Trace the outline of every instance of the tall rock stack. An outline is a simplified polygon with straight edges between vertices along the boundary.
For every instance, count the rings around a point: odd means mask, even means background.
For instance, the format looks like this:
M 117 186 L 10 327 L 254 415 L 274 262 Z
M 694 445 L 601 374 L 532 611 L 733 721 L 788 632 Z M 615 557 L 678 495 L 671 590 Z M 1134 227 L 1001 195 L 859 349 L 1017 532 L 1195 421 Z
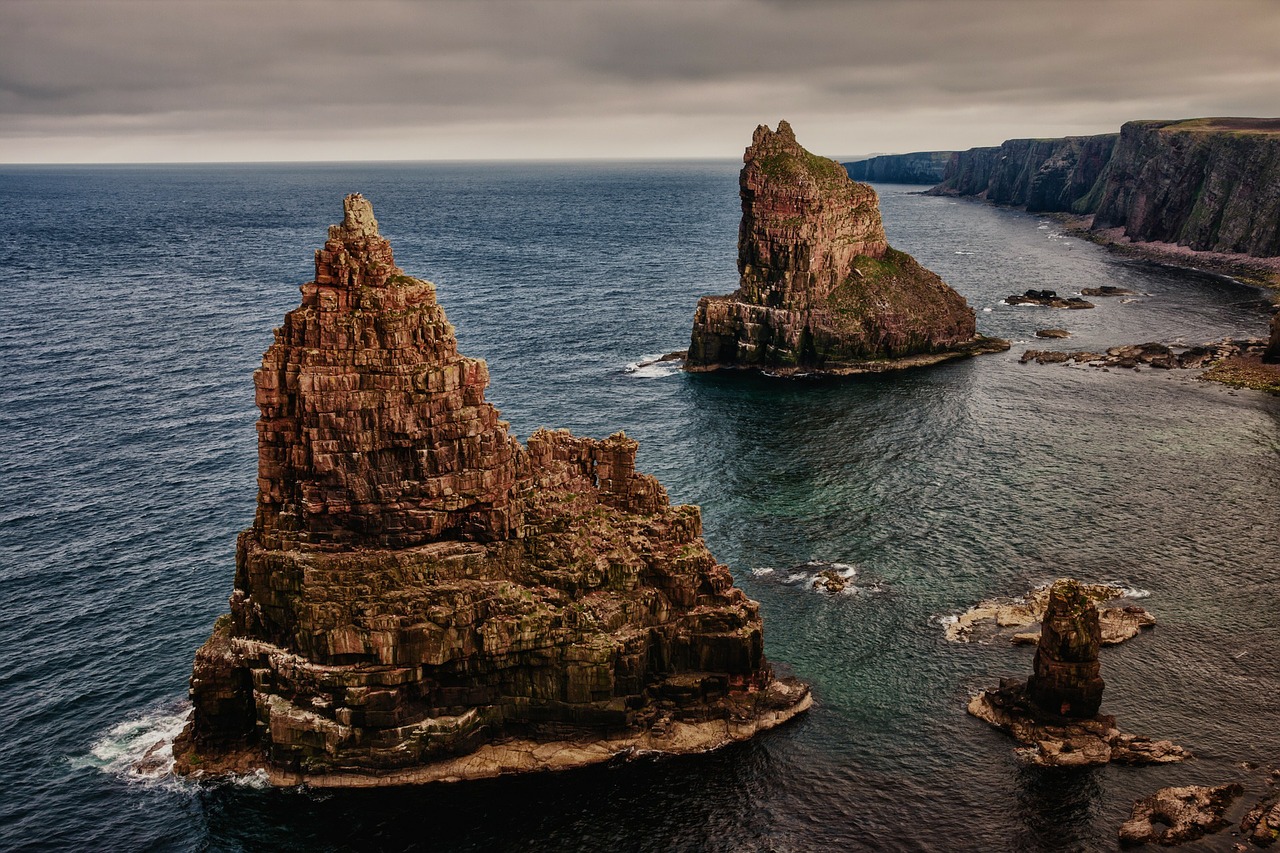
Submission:
M 974 314 L 962 297 L 908 255 L 888 247 L 874 189 L 851 180 L 839 163 L 810 153 L 798 144 L 789 124 L 783 120 L 775 131 L 760 125 L 745 153 L 739 184 L 743 211 L 738 240 L 739 288 L 733 295 L 701 298 L 696 311 L 686 366 L 692 372 L 728 368 L 754 368 L 782 372 L 859 372 L 892 368 L 894 360 L 923 355 L 947 357 L 974 352 L 975 343 L 987 341 L 976 336 Z
M 1034 673 L 1027 683 L 1027 690 L 1030 697 L 1043 711 L 1065 717 L 1082 719 L 1097 716 L 1101 705 L 1104 683 L 1100 675 L 1099 651 L 1101 646 L 1101 630 L 1096 603 L 1076 580 L 1064 579 L 1056 582 L 1051 589 L 1034 663 Z
M 710 749 L 780 723 L 809 706 L 808 688 L 790 679 L 776 679 L 764 658 L 759 611 L 704 546 L 698 507 L 671 505 L 660 482 L 635 470 L 636 442 L 620 433 L 600 441 L 539 429 L 523 447 L 483 396 L 488 380 L 485 362 L 461 356 L 433 286 L 398 270 L 366 200 L 348 196 L 342 225 L 332 227 L 300 306 L 289 313 L 255 376 L 259 408 L 259 501 L 254 526 L 240 535 L 230 616 L 220 619 L 196 658 L 191 684 L 194 718 L 175 746 L 178 772 L 190 774 L 263 769 L 276 784 L 361 785 L 422 782 L 577 766 L 635 750 L 694 752 Z

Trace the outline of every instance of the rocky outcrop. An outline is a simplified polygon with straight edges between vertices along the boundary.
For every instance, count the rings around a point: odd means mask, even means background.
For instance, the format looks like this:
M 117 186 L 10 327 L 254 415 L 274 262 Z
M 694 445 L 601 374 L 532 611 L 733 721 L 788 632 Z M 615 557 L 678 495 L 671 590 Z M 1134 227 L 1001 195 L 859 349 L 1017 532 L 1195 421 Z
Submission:
M 952 642 L 973 642 L 987 644 L 994 641 L 1011 642 L 1015 644 L 1039 643 L 1041 635 L 1040 624 L 1048 610 L 1054 584 L 1046 583 L 1017 598 L 996 598 L 983 601 L 952 619 L 944 621 L 946 639 Z M 1078 589 L 1097 604 L 1100 630 L 1100 642 L 1102 646 L 1117 645 L 1156 625 L 1156 619 L 1143 608 L 1132 603 L 1129 590 L 1109 584 L 1076 582 Z
M 1192 786 L 1163 788 L 1152 795 L 1135 803 L 1130 818 L 1119 828 L 1119 840 L 1123 846 L 1134 846 L 1150 843 L 1171 846 L 1194 840 L 1226 828 L 1229 823 L 1225 817 L 1226 810 L 1244 792 L 1240 784 L 1228 784 L 1214 787 Z
M 1086 364 L 1100 368 L 1117 368 L 1134 369 L 1145 366 L 1161 369 L 1201 369 L 1218 365 L 1231 360 L 1250 359 L 1260 363 L 1266 342 L 1258 339 L 1226 340 L 1194 346 L 1177 346 L 1156 342 L 1112 347 L 1103 352 L 1083 351 L 1025 350 L 1019 361 L 1024 364 L 1033 361 L 1039 364 L 1067 363 Z
M 775 676 L 764 656 L 760 613 L 703 545 L 699 509 L 671 505 L 660 482 L 635 470 L 636 443 L 621 432 L 601 441 L 540 429 L 522 446 L 484 397 L 488 376 L 484 362 L 461 355 L 433 286 L 400 271 L 365 199 L 348 196 L 343 219 L 315 258 L 316 279 L 302 287 L 302 305 L 288 313 L 256 374 L 259 446 L 258 509 L 253 526 L 239 536 L 231 610 L 196 657 L 191 683 L 193 721 L 175 746 L 178 772 L 189 774 L 259 768 L 275 783 L 355 786 L 455 779 L 577 766 L 640 750 L 691 752 L 713 748 L 785 721 L 809 705 L 807 687 Z
M 1059 579 L 1050 588 L 1032 675 L 1026 682 L 1005 678 L 997 689 L 984 691 L 971 699 L 967 712 L 1009 733 L 1025 747 L 1017 751 L 1022 761 L 1043 766 L 1081 766 L 1114 763 L 1142 764 L 1175 762 L 1189 755 L 1173 743 L 1120 732 L 1113 717 L 1099 714 L 1104 687 L 1097 655 L 1102 641 L 1097 606 L 1086 588 L 1072 579 Z
M 1030 289 L 1019 295 L 1015 294 L 1005 298 L 1005 304 L 1014 306 L 1019 305 L 1036 305 L 1044 307 L 1075 309 L 1093 309 L 1095 305 L 1080 297 L 1060 297 L 1054 290 L 1040 290 Z
M 811 154 L 799 145 L 785 120 L 776 131 L 760 125 L 745 153 L 740 182 L 743 215 L 738 236 L 740 288 L 732 295 L 699 300 L 685 368 L 694 372 L 728 368 L 761 369 L 779 373 L 842 373 L 874 371 L 923 364 L 1008 346 L 976 335 L 974 313 L 961 296 L 907 254 L 890 249 L 886 241 L 874 189 L 851 180 L 837 162 Z
M 1264 357 L 1264 361 L 1271 363 L 1280 363 L 1280 312 L 1276 312 L 1272 317 L 1270 324 L 1270 336 L 1268 345 Z
M 955 152 L 935 151 L 904 154 L 878 155 L 866 159 L 842 164 L 853 181 L 936 185 L 944 179 L 947 166 Z
M 1110 157 L 1118 134 L 1054 139 L 1011 139 L 996 147 L 983 147 L 953 153 L 941 182 L 929 194 L 981 197 L 995 203 L 1022 206 L 1033 212 L 1066 212 L 1077 210 L 1093 189 Z

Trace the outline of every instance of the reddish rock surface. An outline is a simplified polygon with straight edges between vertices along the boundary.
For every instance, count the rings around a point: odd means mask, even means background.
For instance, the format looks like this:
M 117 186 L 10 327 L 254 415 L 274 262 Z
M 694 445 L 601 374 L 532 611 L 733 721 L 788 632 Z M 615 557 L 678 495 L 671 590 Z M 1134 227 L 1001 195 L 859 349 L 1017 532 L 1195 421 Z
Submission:
M 909 359 L 901 367 L 1008 347 L 976 336 L 974 313 L 963 298 L 907 254 L 893 250 L 886 242 L 874 189 L 851 180 L 839 163 L 807 152 L 797 142 L 790 126 L 783 120 L 775 131 L 760 125 L 745 153 L 739 184 L 743 213 L 739 234 L 740 288 L 728 297 L 704 297 L 698 304 L 686 366 L 695 371 L 742 367 L 787 372 L 861 372 L 887 369 L 895 359 Z
M 601 441 L 540 429 L 522 447 L 485 398 L 486 364 L 461 355 L 432 285 L 399 270 L 366 201 L 357 195 L 346 198 L 344 224 L 332 227 L 300 306 L 289 313 L 255 376 L 259 418 L 259 501 L 254 526 L 239 537 L 231 611 L 197 655 L 191 683 L 193 722 L 175 744 L 176 770 L 187 775 L 264 768 L 272 782 L 352 786 L 433 781 L 577 766 L 640 750 L 696 753 L 783 722 L 809 705 L 808 688 L 790 679 L 775 679 L 764 656 L 760 613 L 703 545 L 698 507 L 671 506 L 660 482 L 635 470 L 636 443 L 621 433 Z
M 1195 840 L 1226 828 L 1229 824 L 1224 813 L 1242 793 L 1242 786 L 1233 783 L 1213 787 L 1197 786 L 1170 787 L 1161 789 L 1154 794 L 1135 803 L 1130 818 L 1119 828 L 1119 841 L 1126 847 L 1154 843 L 1164 846 L 1172 846 Z

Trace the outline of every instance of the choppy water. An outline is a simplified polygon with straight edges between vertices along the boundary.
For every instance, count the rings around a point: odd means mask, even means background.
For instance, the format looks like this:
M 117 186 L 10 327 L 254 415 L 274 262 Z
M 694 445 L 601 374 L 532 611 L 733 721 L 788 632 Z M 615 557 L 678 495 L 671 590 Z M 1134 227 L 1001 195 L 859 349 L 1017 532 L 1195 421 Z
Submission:
M 1109 850 L 1132 800 L 1164 785 L 1239 779 L 1257 791 L 1261 777 L 1240 762 L 1280 763 L 1277 585 L 1280 580 L 1280 400 L 1197 382 L 1185 373 L 1133 373 L 1019 364 L 1014 352 L 897 376 L 797 383 L 747 376 L 686 376 L 662 367 L 627 370 L 644 357 L 685 347 L 696 297 L 735 286 L 736 163 L 719 164 L 266 166 L 0 169 L 0 364 L 0 709 L 0 848 L 126 850 Z M 466 353 L 489 359 L 493 399 L 522 437 L 544 424 L 601 436 L 621 428 L 641 440 L 641 467 L 661 477 L 675 499 L 703 505 L 708 544 L 764 609 L 768 654 L 813 683 L 819 705 L 795 725 L 713 755 L 461 786 L 374 792 L 268 791 L 255 779 L 204 788 L 125 772 L 126 765 L 179 723 L 192 656 L 231 592 L 234 534 L 253 518 L 255 458 L 251 372 L 311 268 L 311 256 L 351 190 L 367 194 L 406 271 L 434 280 Z M 972 302 L 984 331 L 1028 343 L 1036 327 L 1066 325 L 1074 339 L 1030 345 L 1091 348 L 1120 343 L 1262 333 L 1253 290 L 1208 276 L 1121 261 L 1033 216 L 882 187 L 882 206 L 891 241 L 940 273 Z M 1030 668 L 1031 649 L 947 645 L 936 621 L 979 600 L 1068 573 L 1141 587 L 1161 624 L 1154 632 L 1104 653 L 1105 705 L 1130 730 L 1177 739 L 1200 757 L 1182 766 L 1051 771 L 1019 767 L 1007 740 L 962 712 L 971 691 Z M 1108 283 L 1150 295 L 1082 312 L 1003 306 L 1002 297 L 1034 287 L 1070 292 Z M 810 590 L 811 559 L 843 563 L 858 593 L 829 597 Z

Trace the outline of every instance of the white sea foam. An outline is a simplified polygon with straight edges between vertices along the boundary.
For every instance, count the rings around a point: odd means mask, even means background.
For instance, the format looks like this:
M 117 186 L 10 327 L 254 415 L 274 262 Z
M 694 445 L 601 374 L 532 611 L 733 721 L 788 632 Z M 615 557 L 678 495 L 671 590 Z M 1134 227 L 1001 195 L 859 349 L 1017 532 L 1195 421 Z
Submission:
M 810 579 L 814 576 L 807 573 L 799 572 L 793 572 L 786 577 L 785 582 L 790 584 L 793 583 L 799 583 Z
M 624 369 L 627 374 L 636 378 L 655 379 L 666 377 L 679 373 L 683 362 L 679 360 L 670 360 L 664 361 L 660 360 L 663 354 L 643 355 L 639 360 L 627 364 Z
M 994 310 L 990 307 L 986 307 L 982 309 L 984 313 L 990 313 Z
M 956 250 L 955 253 L 957 255 L 971 256 L 976 254 L 975 252 L 969 251 L 960 250 Z
M 185 700 L 179 707 L 171 705 L 121 722 L 103 733 L 91 746 L 88 754 L 71 758 L 72 766 L 91 767 L 133 782 L 157 782 L 163 780 L 173 781 L 172 771 L 174 764 L 173 741 L 180 734 L 190 717 L 191 707 Z
M 775 569 L 771 567 L 760 567 L 751 569 L 752 574 L 758 577 L 766 576 L 775 573 Z

